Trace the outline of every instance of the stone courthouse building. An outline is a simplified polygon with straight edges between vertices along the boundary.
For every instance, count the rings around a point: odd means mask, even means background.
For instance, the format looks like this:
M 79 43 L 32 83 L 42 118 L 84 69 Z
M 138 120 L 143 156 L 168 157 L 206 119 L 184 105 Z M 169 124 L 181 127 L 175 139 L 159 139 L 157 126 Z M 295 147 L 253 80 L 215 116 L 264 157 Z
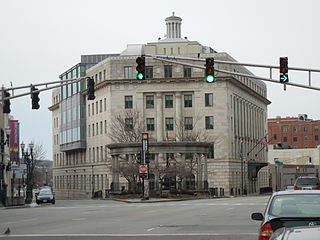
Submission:
M 181 18 L 173 15 L 166 19 L 166 38 L 146 44 L 129 44 L 125 50 L 119 54 L 91 55 L 82 56 L 82 62 L 60 76 L 61 79 L 70 79 L 85 76 L 94 78 L 95 84 L 95 100 L 86 100 L 86 81 L 69 85 L 53 92 L 53 104 L 50 108 L 53 116 L 53 130 L 54 186 L 57 198 L 90 198 L 101 193 L 103 198 L 106 190 L 118 192 L 129 189 L 129 185 L 124 175 L 123 167 L 130 167 L 141 147 L 139 139 L 131 142 L 124 141 L 128 136 L 123 135 L 123 129 L 132 129 L 149 134 L 150 156 L 150 190 L 179 188 L 198 190 L 214 189 L 216 195 L 237 195 L 243 192 L 254 193 L 269 185 L 268 173 L 265 167 L 267 160 L 266 152 L 261 150 L 260 140 L 266 135 L 267 107 L 268 103 L 266 86 L 263 82 L 250 78 L 216 73 L 216 81 L 212 83 L 204 82 L 204 69 L 191 67 L 160 61 L 148 56 L 146 58 L 146 80 L 136 80 L 136 57 L 143 55 L 173 55 L 183 57 L 202 59 L 212 57 L 216 60 L 235 61 L 230 55 L 181 37 Z M 236 65 L 215 63 L 215 68 L 232 72 L 237 72 L 252 75 L 246 68 Z M 186 63 L 203 66 L 205 61 L 182 60 Z M 179 178 L 177 171 L 182 165 L 188 174 Z M 172 166 L 176 166 L 176 176 L 172 174 Z M 160 169 L 171 171 L 170 177 Z

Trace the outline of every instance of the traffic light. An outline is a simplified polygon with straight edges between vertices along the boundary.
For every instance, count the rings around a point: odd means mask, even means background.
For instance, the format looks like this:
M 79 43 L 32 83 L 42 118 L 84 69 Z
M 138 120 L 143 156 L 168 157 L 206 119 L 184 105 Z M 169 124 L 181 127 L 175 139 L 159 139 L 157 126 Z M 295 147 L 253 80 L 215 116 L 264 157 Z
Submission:
M 205 72 L 205 78 L 206 82 L 211 83 L 215 82 L 214 69 L 214 58 L 206 58 L 206 62 L 205 67 L 206 67 Z
M 289 82 L 288 73 L 288 57 L 280 57 L 280 81 L 281 83 L 285 83 Z
M 33 85 L 31 88 L 31 93 L 32 105 L 32 109 L 39 109 L 40 107 L 39 103 L 40 99 L 39 96 L 39 92 L 32 92 L 38 90 L 38 88 L 35 88 Z
M 10 105 L 11 105 L 10 100 L 4 100 L 3 103 L 3 113 L 9 113 L 11 112 Z M 2 98 L 10 97 L 10 93 L 6 91 L 4 91 L 4 97 Z
M 87 77 L 87 87 L 88 91 L 87 95 L 88 95 L 87 99 L 90 100 L 94 100 L 95 98 L 95 83 L 93 78 Z
M 150 163 L 150 154 L 147 150 L 147 152 L 145 152 L 145 163 L 148 164 Z
M 143 56 L 139 57 L 138 56 L 136 60 L 137 66 L 136 68 L 137 72 L 136 78 L 139 80 L 145 80 L 145 57 Z
M 136 156 L 137 160 L 137 163 L 141 164 L 142 160 L 141 156 L 142 158 L 142 153 L 143 152 L 139 151 Z

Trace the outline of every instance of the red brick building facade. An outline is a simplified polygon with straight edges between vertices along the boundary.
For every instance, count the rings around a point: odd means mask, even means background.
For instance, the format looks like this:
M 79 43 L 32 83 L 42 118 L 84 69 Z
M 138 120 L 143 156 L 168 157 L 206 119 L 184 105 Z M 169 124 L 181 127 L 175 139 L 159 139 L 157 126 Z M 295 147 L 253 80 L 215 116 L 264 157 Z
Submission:
M 292 117 L 282 118 L 280 117 L 268 119 L 268 136 L 269 144 L 276 144 L 280 143 L 284 146 L 290 146 L 296 148 L 314 148 L 318 145 L 320 145 L 320 120 L 316 120 L 308 119 L 306 114 L 299 114 L 298 117 Z

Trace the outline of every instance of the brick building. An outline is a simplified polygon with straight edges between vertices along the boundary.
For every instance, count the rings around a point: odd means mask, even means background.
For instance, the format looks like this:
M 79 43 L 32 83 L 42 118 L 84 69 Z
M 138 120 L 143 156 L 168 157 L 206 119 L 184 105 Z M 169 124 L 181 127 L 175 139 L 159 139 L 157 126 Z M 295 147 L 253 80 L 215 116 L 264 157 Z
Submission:
M 309 119 L 306 114 L 299 114 L 298 117 L 290 117 L 282 118 L 280 117 L 268 119 L 269 144 L 277 144 L 281 143 L 283 147 L 284 146 L 290 146 L 294 148 L 314 148 L 320 145 L 320 120 Z

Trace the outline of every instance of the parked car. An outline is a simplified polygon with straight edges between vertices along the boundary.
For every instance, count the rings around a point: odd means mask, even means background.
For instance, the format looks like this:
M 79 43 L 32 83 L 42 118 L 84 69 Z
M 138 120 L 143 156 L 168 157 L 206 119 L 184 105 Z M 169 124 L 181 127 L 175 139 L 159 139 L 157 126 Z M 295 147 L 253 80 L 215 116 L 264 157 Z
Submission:
M 314 176 L 301 176 L 297 178 L 294 185 L 294 190 L 310 190 L 314 189 L 316 190 L 320 190 L 320 183 L 318 178 Z
M 271 236 L 270 240 L 284 240 L 282 239 L 291 240 L 301 239 L 314 240 L 318 240 L 319 238 L 320 226 L 306 226 L 308 227 L 303 227 L 285 228 L 281 228 L 275 231 L 275 233 Z
M 51 190 L 51 189 L 46 188 L 39 191 L 39 192 L 36 196 L 36 202 L 37 204 L 44 203 L 50 203 L 55 204 L 55 198 L 54 194 Z
M 294 186 L 286 186 L 286 189 L 284 190 L 294 190 Z
M 260 213 L 254 213 L 250 216 L 252 220 L 257 220 L 262 222 L 260 227 L 259 236 L 259 240 L 266 240 L 270 239 L 271 235 L 278 229 L 283 228 L 290 228 L 298 226 L 311 226 L 320 225 L 320 191 L 314 190 L 303 190 L 299 191 L 281 191 L 273 193 L 269 200 L 265 210 L 264 214 Z

